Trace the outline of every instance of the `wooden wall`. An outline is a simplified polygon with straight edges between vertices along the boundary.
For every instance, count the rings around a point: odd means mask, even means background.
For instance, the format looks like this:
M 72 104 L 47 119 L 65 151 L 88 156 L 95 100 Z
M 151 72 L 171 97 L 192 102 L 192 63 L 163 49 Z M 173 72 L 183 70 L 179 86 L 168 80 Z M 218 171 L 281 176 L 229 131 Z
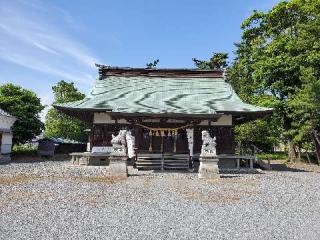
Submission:
M 126 129 L 130 127 L 130 125 L 124 124 L 95 124 L 92 129 L 90 138 L 91 140 L 91 146 L 111 146 L 112 134 L 117 135 L 121 129 Z
M 199 153 L 201 152 L 202 140 L 202 130 L 208 130 L 211 136 L 214 137 L 215 135 L 217 144 L 216 148 L 217 150 L 217 154 L 232 154 L 235 152 L 234 133 L 234 128 L 231 126 L 219 126 L 211 127 L 213 126 L 209 126 L 205 127 L 195 127 L 194 132 L 194 153 Z
M 136 137 L 136 146 L 139 152 L 148 152 L 149 150 L 150 138 L 148 130 L 128 124 L 96 124 L 93 128 L 91 134 L 91 146 L 111 146 L 111 134 L 117 135 L 120 129 L 130 129 Z M 196 126 L 194 129 L 194 153 L 200 153 L 202 144 L 201 135 L 201 130 L 209 130 L 211 136 L 216 136 L 217 148 L 217 154 L 233 154 L 235 149 L 234 138 L 234 128 L 231 126 Z M 184 130 L 180 130 L 178 135 L 176 149 L 178 153 L 188 153 L 188 145 L 187 138 L 186 134 Z M 160 136 L 152 136 L 152 146 L 153 152 L 160 152 L 161 148 L 161 142 L 162 140 Z M 164 151 L 169 152 L 173 152 L 173 145 L 174 141 L 173 137 L 164 137 Z

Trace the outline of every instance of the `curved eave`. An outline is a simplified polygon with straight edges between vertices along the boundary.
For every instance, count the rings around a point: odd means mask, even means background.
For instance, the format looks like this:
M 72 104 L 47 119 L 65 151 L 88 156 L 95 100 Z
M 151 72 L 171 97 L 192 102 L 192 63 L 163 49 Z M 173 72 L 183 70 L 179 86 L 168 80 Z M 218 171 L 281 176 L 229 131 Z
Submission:
M 244 115 L 248 116 L 253 115 L 265 116 L 268 115 L 268 116 L 272 114 L 274 110 L 272 109 L 267 109 L 265 110 L 249 111 L 217 111 L 217 113 L 229 114 L 234 115 Z
M 94 112 L 96 112 L 97 111 L 93 109 L 89 109 L 73 108 L 56 105 L 51 105 L 59 111 L 69 116 L 74 117 L 82 121 L 90 124 L 93 123 Z
M 251 112 L 242 112 L 230 111 L 225 113 L 228 114 L 232 114 L 233 118 L 233 123 L 236 124 L 242 124 L 247 122 L 252 121 L 259 119 L 268 117 L 272 115 L 274 110 L 273 109 L 269 109 L 267 110 L 263 110 Z
M 64 111 L 62 110 L 79 111 L 96 112 L 109 112 L 109 111 L 111 112 L 112 110 L 104 108 L 90 108 L 74 107 L 66 106 L 53 104 L 52 106 L 58 110 Z
M 125 118 L 164 118 L 187 119 L 216 119 L 222 115 L 232 115 L 233 117 L 234 124 L 239 124 L 258 119 L 270 116 L 273 112 L 273 109 L 262 110 L 254 111 L 216 111 L 215 113 L 205 114 L 180 113 L 157 113 L 137 112 L 133 113 L 121 112 L 114 112 L 109 109 L 99 108 L 84 108 L 68 107 L 57 105 L 53 105 L 56 109 L 70 116 L 75 117 L 79 119 L 88 123 L 93 123 L 93 117 L 95 112 L 103 112 L 109 113 L 112 117 L 116 119 Z

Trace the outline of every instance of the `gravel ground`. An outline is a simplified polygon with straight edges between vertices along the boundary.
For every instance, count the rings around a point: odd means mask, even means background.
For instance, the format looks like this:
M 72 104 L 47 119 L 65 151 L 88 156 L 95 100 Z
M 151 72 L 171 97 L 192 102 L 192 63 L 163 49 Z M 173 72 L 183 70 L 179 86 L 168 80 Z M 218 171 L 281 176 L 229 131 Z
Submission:
M 106 176 L 107 169 L 103 167 L 72 167 L 63 161 L 49 162 L 15 163 L 0 166 L 0 239 L 162 239 L 320 239 L 320 184 L 318 172 L 296 171 L 289 168 L 257 174 L 223 174 L 220 180 L 198 180 L 196 173 L 183 173 L 139 172 L 130 168 L 130 177 L 126 179 L 117 179 Z

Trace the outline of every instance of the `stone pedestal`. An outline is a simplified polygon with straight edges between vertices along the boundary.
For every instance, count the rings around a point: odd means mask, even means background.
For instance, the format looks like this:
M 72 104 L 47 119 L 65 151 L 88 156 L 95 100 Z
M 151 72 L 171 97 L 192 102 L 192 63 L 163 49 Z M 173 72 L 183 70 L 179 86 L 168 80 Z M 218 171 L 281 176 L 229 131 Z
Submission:
M 198 177 L 204 179 L 215 179 L 220 178 L 219 173 L 218 163 L 219 159 L 218 160 L 217 156 L 200 156 L 199 160 L 200 162 Z
M 110 157 L 109 169 L 110 173 L 111 176 L 120 177 L 126 177 L 128 176 L 127 161 L 127 156 L 125 155 L 116 155 L 112 154 Z
M 199 172 L 198 177 L 201 178 L 210 179 L 214 179 L 219 178 L 219 174 L 218 163 L 219 159 L 217 158 L 216 149 L 216 139 L 215 137 L 211 137 L 209 131 L 205 130 L 203 131 L 202 132 L 202 145 L 201 152 L 199 160 L 200 161 Z

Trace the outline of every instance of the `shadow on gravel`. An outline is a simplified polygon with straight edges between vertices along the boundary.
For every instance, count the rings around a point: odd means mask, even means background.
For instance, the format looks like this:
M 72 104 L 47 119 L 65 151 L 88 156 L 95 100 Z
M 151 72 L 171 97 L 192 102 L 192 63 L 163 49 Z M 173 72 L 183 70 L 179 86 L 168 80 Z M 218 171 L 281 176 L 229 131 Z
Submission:
M 192 171 L 180 170 L 162 170 L 164 171 L 160 170 L 153 170 L 154 173 L 169 173 L 167 174 L 174 173 L 184 173 L 189 174 L 193 174 L 196 173 Z
M 42 157 L 34 155 L 23 155 L 13 156 L 11 162 L 10 162 L 6 164 L 15 163 L 33 163 L 42 162 L 59 161 L 61 162 L 66 161 L 70 161 L 71 159 L 71 157 L 67 154 L 56 154 L 55 156 L 51 157 Z
M 237 178 L 242 178 L 240 176 L 230 175 L 221 175 L 220 178 L 230 179 Z
M 181 174 L 192 175 L 196 174 L 196 172 L 181 170 L 139 170 L 139 173 L 129 173 L 129 176 L 153 176 L 155 174 L 167 175 L 174 174 Z
M 311 171 L 295 168 L 289 167 L 285 164 L 279 163 L 272 163 L 271 165 L 272 171 L 279 171 L 296 172 L 311 172 Z

